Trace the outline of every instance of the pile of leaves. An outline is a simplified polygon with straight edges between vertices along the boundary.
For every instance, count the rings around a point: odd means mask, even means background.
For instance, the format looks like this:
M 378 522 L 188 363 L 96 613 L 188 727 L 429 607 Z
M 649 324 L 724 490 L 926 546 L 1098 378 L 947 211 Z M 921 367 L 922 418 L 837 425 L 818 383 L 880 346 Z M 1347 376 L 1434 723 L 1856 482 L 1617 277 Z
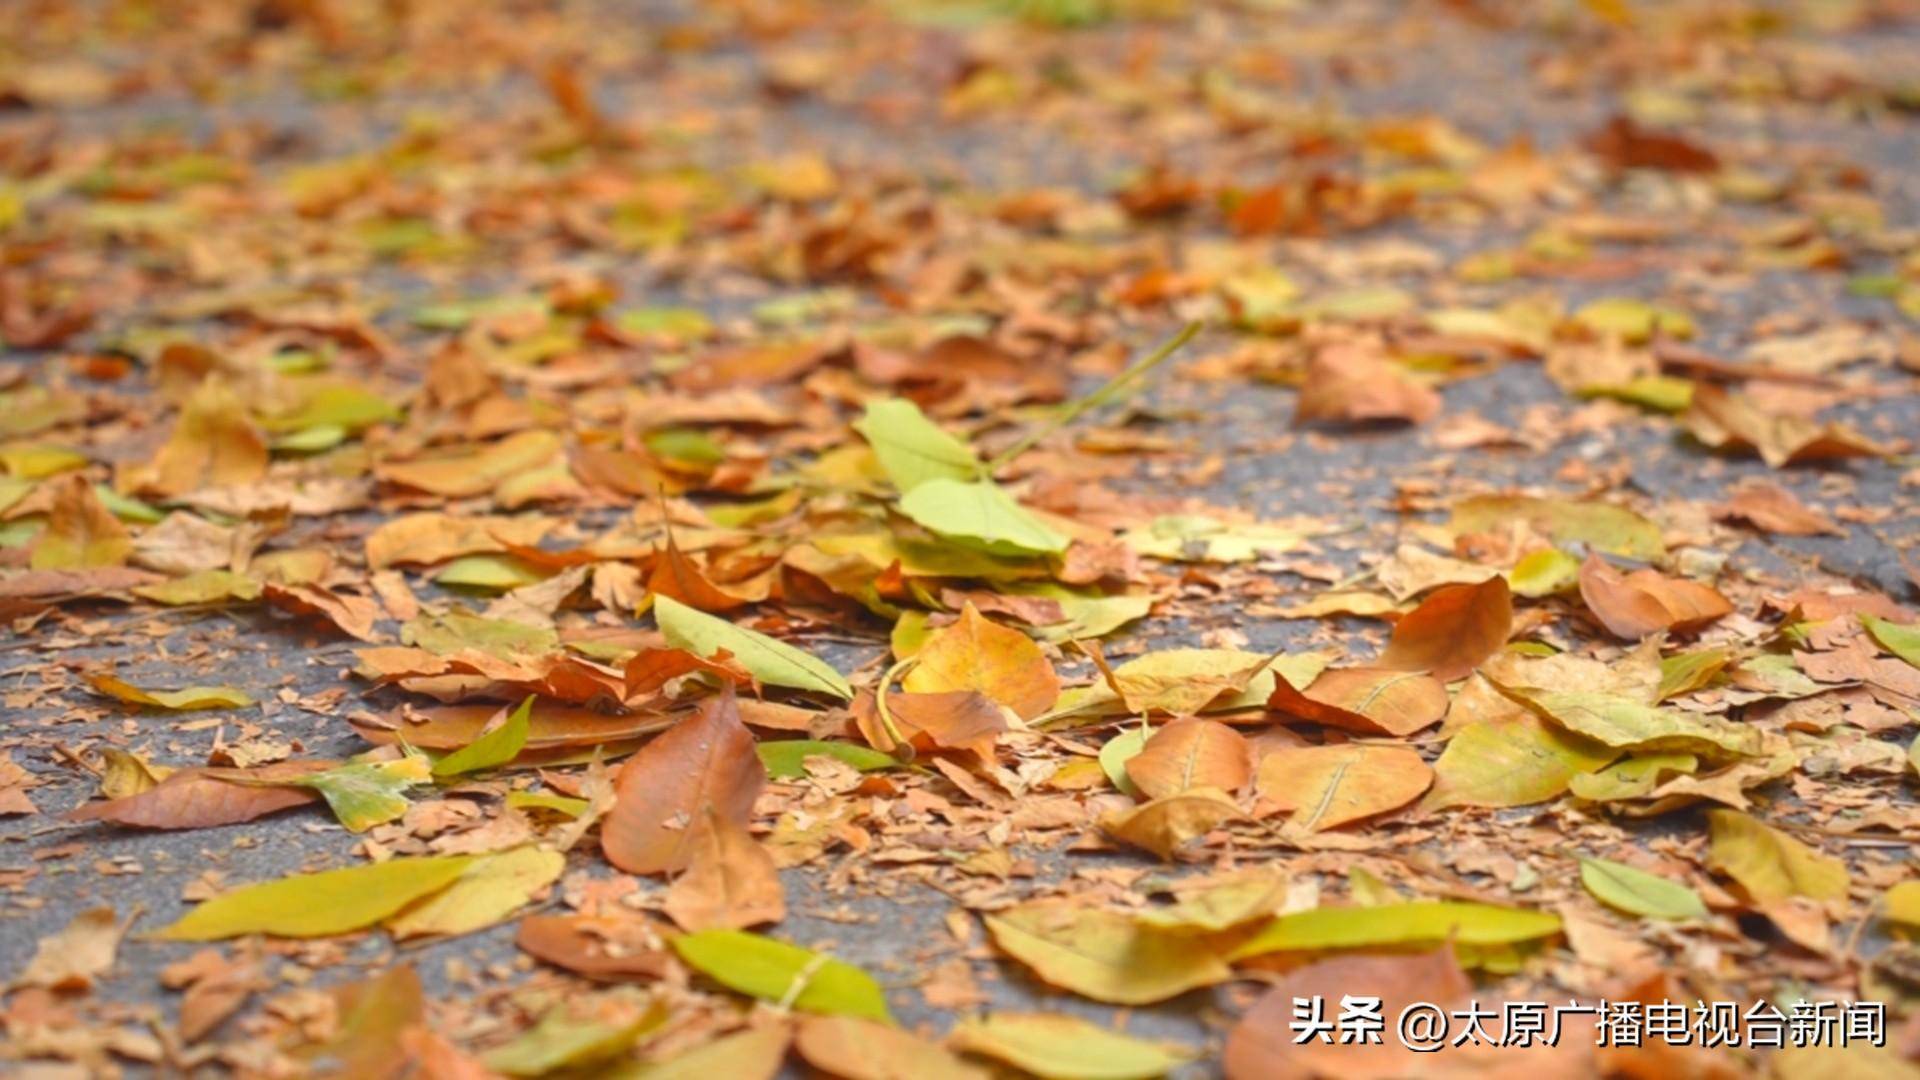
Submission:
M 1866 132 L 1911 163 L 1917 84 L 1858 35 L 1920 43 L 1907 5 L 1079 3 L 725 3 L 618 17 L 596 6 L 230 2 L 175 15 L 147 5 L 39 5 L 0 57 L 0 609 L 8 624 L 0 809 L 15 856 L 0 866 L 9 967 L 0 1058 L 20 1067 L 374 1077 L 775 1075 L 795 1061 L 832 1077 L 1229 1075 L 1908 1076 L 1920 1070 L 1920 809 L 1920 569 L 1914 564 L 1920 247 L 1915 194 L 1855 147 Z M 1885 1001 L 1889 1043 L 1755 1052 L 1739 1047 L 1462 1045 L 1437 1055 L 1293 1040 L 1294 999 L 1417 1001 Z M 1494 45 L 1537 50 L 1492 97 L 1454 79 Z M 1494 96 L 1551 140 L 1483 112 Z M 184 99 L 204 125 L 149 122 Z

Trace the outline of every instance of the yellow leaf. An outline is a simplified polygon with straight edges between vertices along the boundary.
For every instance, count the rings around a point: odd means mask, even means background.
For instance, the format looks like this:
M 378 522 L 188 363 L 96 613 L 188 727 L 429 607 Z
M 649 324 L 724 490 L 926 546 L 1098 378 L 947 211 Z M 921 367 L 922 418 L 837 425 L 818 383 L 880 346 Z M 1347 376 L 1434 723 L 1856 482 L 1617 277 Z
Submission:
M 1001 1061 L 1046 1080 L 1145 1080 L 1162 1075 L 1198 1057 L 1198 1052 L 1178 1044 L 1157 1042 L 1111 1032 L 1087 1020 L 1059 1014 L 1023 1013 L 996 1013 L 985 1017 L 964 1019 L 949 1038 L 960 1049 Z
M 1621 755 L 1593 741 L 1555 728 L 1532 713 L 1493 717 L 1466 725 L 1455 735 L 1434 765 L 1435 783 L 1420 808 L 1427 811 L 1456 806 L 1511 807 L 1547 801 L 1566 791 L 1573 777 L 1600 769 Z
M 906 691 L 917 693 L 976 690 L 1025 719 L 1036 717 L 1051 707 L 1060 694 L 1059 678 L 1038 645 L 1022 632 L 985 620 L 969 601 L 957 622 L 934 632 L 916 654 L 916 664 L 902 682 Z
M 151 936 L 164 940 L 208 941 L 257 933 L 296 938 L 320 937 L 351 932 L 371 926 L 424 897 L 444 889 L 463 874 L 476 859 L 471 856 L 440 856 L 416 858 L 397 858 L 384 862 L 288 877 L 229 890 L 203 903 L 179 920 Z
M 1054 900 L 1044 900 L 1015 907 L 984 917 L 996 946 L 1028 966 L 1046 982 L 1091 999 L 1112 1004 L 1144 1004 L 1165 1000 L 1194 988 L 1211 985 L 1233 977 L 1224 959 L 1202 938 L 1146 925 L 1126 914 Z
M 477 858 L 452 884 L 386 920 L 386 925 L 396 938 L 467 933 L 500 922 L 529 901 L 534 894 L 557 880 L 565 867 L 565 855 L 545 848 L 525 846 Z
M 1845 862 L 1812 849 L 1780 831 L 1748 815 L 1729 809 L 1716 809 L 1708 812 L 1711 831 L 1708 865 L 1736 880 L 1753 900 L 1764 903 L 1798 897 L 1827 901 L 1844 899 L 1849 886 Z
M 1281 749 L 1266 756 L 1261 762 L 1258 781 L 1262 811 L 1295 811 L 1288 827 L 1316 832 L 1397 809 L 1419 797 L 1433 783 L 1434 773 L 1415 751 L 1402 747 L 1347 744 L 1327 746 Z

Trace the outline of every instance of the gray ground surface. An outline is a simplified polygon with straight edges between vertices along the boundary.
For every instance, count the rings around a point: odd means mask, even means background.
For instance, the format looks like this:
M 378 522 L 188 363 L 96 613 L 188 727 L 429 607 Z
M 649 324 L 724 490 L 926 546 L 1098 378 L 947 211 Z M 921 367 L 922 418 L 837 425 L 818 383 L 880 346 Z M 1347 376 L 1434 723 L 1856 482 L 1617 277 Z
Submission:
M 1398 483 L 1426 480 L 1450 490 L 1554 487 L 1563 463 L 1625 464 L 1635 488 L 1654 498 L 1717 499 L 1736 477 L 1765 474 L 1824 507 L 1889 506 L 1906 464 L 1871 460 L 1839 469 L 1770 471 L 1758 461 L 1716 459 L 1677 439 L 1669 422 L 1651 420 L 1570 436 L 1544 452 L 1498 449 L 1439 454 L 1416 428 L 1284 440 L 1292 391 L 1240 383 L 1186 384 L 1176 362 L 1158 380 L 1149 404 L 1165 419 L 1161 433 L 1215 447 L 1227 460 L 1217 482 L 1198 496 L 1268 514 L 1348 512 L 1365 529 L 1323 545 L 1329 557 L 1357 568 L 1359 552 L 1381 552 L 1399 520 L 1388 511 Z M 58 700 L 8 710 L 7 725 L 40 732 L 49 751 L 20 761 L 52 782 L 34 792 L 42 817 L 0 821 L 0 870 L 38 869 L 35 876 L 0 900 L 0 971 L 17 971 L 39 942 L 84 907 L 106 903 L 154 928 L 182 914 L 181 887 L 210 868 L 239 883 L 342 862 L 355 841 L 316 807 L 228 829 L 167 834 L 54 822 L 93 793 L 93 780 L 50 752 L 107 736 L 175 761 L 203 758 L 218 729 L 178 732 L 168 716 L 118 715 L 103 723 L 64 723 Z M 0 646 L 0 690 L 31 685 L 43 667 L 110 660 L 135 684 L 226 683 L 269 701 L 252 720 L 299 741 L 309 755 L 344 756 L 362 747 L 341 721 L 271 702 L 279 687 L 305 694 L 340 686 L 352 653 L 307 625 L 249 609 L 214 618 L 150 617 L 151 647 L 93 646 L 56 620 Z M 1438 109 L 1468 130 L 1488 138 L 1523 132 L 1551 148 L 1593 128 L 1614 106 L 1594 96 L 1553 101 L 1516 93 L 1536 44 L 1436 21 L 1430 47 L 1395 53 L 1378 84 L 1321 87 L 1358 116 Z M 1011 189 L 1038 181 L 1098 189 L 1127 161 L 1126 140 L 1103 136 L 1094 150 L 1055 143 L 1010 124 L 911 133 L 873 127 L 855 110 L 810 103 L 785 108 L 774 137 L 780 144 L 884 161 L 896 168 L 938 175 L 952 169 Z M 947 902 L 877 874 L 851 892 L 822 891 L 834 861 L 787 874 L 791 913 L 778 932 L 794 940 L 826 947 L 898 987 L 915 981 L 910 944 L 940 938 Z M 1657 278 L 1592 286 L 1593 295 L 1695 296 L 1710 310 L 1701 345 L 1716 354 L 1735 353 L 1757 318 L 1793 308 L 1887 319 L 1885 303 L 1846 296 L 1843 275 L 1762 274 L 1736 291 Z M 1920 126 L 1910 119 L 1805 116 L 1782 133 L 1775 118 L 1732 111 L 1714 116 L 1732 138 L 1782 135 L 1873 166 L 1890 211 L 1907 225 L 1920 224 Z M 214 108 L 163 102 L 64 116 L 62 122 L 108 130 L 155 124 L 205 127 L 242 115 L 313 138 L 315 152 L 376 135 L 388 119 L 422 102 L 383 100 L 372 124 L 349 125 L 293 95 Z M 1912 538 L 1920 525 L 1910 514 L 1834 537 L 1749 540 L 1735 561 L 1780 572 L 1815 564 L 1896 596 L 1912 594 L 1890 540 Z M 527 969 L 507 927 L 407 951 L 435 997 L 496 989 Z M 1446 388 L 1447 413 L 1472 412 L 1515 427 L 1531 409 L 1567 407 L 1564 396 L 1539 372 L 1522 365 Z M 198 946 L 131 941 L 123 948 L 117 974 L 97 992 L 137 1013 L 170 1014 L 175 998 L 160 992 L 155 973 Z M 1258 650 L 1304 642 L 1319 624 L 1239 617 L 1223 603 L 1205 624 L 1152 624 L 1132 631 L 1164 644 L 1200 642 L 1210 630 L 1237 630 Z M 1128 1029 L 1196 1041 L 1217 1040 L 1235 994 L 1222 990 L 1131 1013 Z M 1012 965 L 975 964 L 995 1004 L 1110 1016 L 1113 1012 L 1026 981 Z M 1871 434 L 1920 436 L 1920 397 L 1902 394 L 1840 410 Z M 1452 254 L 1507 245 L 1511 234 L 1409 226 L 1332 243 L 1372 243 L 1403 236 Z M 346 946 L 352 963 L 319 969 L 320 981 L 343 980 L 391 959 L 393 947 L 376 934 Z M 425 99 L 452 113 L 538 94 L 522 80 L 508 80 L 484 93 Z M 1851 43 L 1864 57 L 1920 59 L 1920 38 L 1909 31 Z M 1146 865 L 1126 856 L 1029 851 L 1046 879 L 1097 859 Z M 594 88 L 608 109 L 647 108 L 644 79 Z M 944 1029 L 951 1017 L 926 1010 L 917 994 L 895 993 L 892 1005 L 904 1020 Z M 753 56 L 714 56 L 720 84 L 746 85 Z M 672 296 L 636 273 L 624 298 L 639 304 Z M 351 682 L 350 706 L 386 707 L 398 699 Z M 821 650 L 846 669 L 873 651 L 835 645 Z M 126 629 L 126 617 L 107 607 L 81 613 L 112 631 Z M 1165 490 L 1151 466 L 1129 484 L 1147 494 Z M 399 308 L 382 326 L 404 342 L 412 336 Z M 429 287 L 399 275 L 379 286 L 410 294 Z M 1499 288 L 1462 289 L 1474 300 L 1500 296 Z M 45 359 L 16 352 L 2 362 L 33 365 Z M 206 645 L 220 655 L 211 665 L 195 654 Z M 1581 285 L 1562 290 L 1576 304 Z

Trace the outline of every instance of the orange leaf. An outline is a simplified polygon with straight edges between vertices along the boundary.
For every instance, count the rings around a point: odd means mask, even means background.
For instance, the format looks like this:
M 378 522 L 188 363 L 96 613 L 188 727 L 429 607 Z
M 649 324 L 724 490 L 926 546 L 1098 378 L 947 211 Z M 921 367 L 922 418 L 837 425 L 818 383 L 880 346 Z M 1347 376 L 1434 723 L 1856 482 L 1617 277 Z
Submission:
M 133 548 L 133 541 L 126 528 L 102 503 L 87 480 L 79 473 L 71 473 L 45 482 L 49 498 L 47 526 L 31 545 L 28 565 L 35 570 L 70 570 L 117 566 L 125 563 Z
M 686 554 L 679 549 L 669 530 L 664 550 L 656 557 L 647 581 L 648 591 L 667 596 L 700 610 L 711 613 L 727 611 L 747 604 L 747 599 L 728 593 L 716 586 Z
M 956 622 L 933 633 L 916 655 L 917 663 L 902 683 L 909 692 L 977 690 L 1027 720 L 1039 715 L 1056 703 L 1060 690 L 1058 676 L 1037 644 L 1021 632 L 987 621 L 970 602 Z
M 744 825 L 765 782 L 765 771 L 755 751 L 755 741 L 742 722 L 730 690 L 642 748 L 623 766 L 616 784 L 616 801 L 602 828 L 602 846 L 610 860 L 621 869 L 636 874 L 678 871 L 686 867 L 694 854 L 690 827 L 710 806 L 724 820 Z
M 1196 788 L 1213 788 L 1231 792 L 1244 786 L 1252 776 L 1250 746 L 1242 735 L 1220 722 L 1187 717 L 1167 724 L 1149 738 L 1140 753 L 1125 761 L 1126 776 L 1149 798 L 1160 798 Z
M 1496 576 L 1476 584 L 1442 586 L 1398 622 L 1378 666 L 1394 670 L 1427 672 L 1446 683 L 1467 675 L 1503 646 L 1511 632 L 1513 616 L 1510 589 L 1504 578 Z
M 203 489 L 248 484 L 265 477 L 269 463 L 269 450 L 263 435 L 251 424 L 240 396 L 224 382 L 212 377 L 200 385 L 185 404 L 170 437 L 153 462 L 152 471 L 141 490 L 163 496 L 183 496 Z
M 664 927 L 637 913 L 616 916 L 526 916 L 520 922 L 516 940 L 517 947 L 543 961 L 590 978 L 617 981 L 632 978 L 659 979 L 679 966 L 664 941 Z
M 1590 555 L 1579 571 L 1579 590 L 1588 608 L 1610 633 L 1625 640 L 1637 640 L 1662 631 L 1688 633 L 1701 629 L 1733 611 L 1732 605 L 1715 589 L 1692 581 L 1667 577 L 1647 568 L 1623 576 L 1596 555 Z
M 1363 734 L 1405 736 L 1437 722 L 1445 716 L 1451 703 L 1444 684 L 1430 676 L 1416 672 L 1369 668 L 1349 668 L 1324 671 L 1303 693 L 1278 676 L 1267 707 L 1300 720 Z
M 710 802 L 694 823 L 689 840 L 692 850 L 688 870 L 674 881 L 665 898 L 664 911 L 688 932 L 716 929 L 742 929 L 762 923 L 777 922 L 785 916 L 784 896 L 774 860 L 741 824 L 721 817 Z
M 1415 751 L 1402 747 L 1351 744 L 1281 749 L 1267 755 L 1259 765 L 1260 814 L 1296 811 L 1292 824 L 1313 833 L 1401 808 L 1419 797 L 1433 783 L 1434 772 Z

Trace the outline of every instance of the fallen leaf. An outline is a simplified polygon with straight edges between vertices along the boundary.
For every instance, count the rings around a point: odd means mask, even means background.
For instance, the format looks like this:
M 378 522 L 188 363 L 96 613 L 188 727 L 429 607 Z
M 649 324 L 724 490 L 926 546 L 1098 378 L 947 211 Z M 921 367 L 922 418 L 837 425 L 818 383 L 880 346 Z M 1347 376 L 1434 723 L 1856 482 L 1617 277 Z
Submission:
M 1737 881 L 1755 902 L 1768 903 L 1800 897 L 1821 901 L 1837 901 L 1846 897 L 1849 881 L 1846 863 L 1807 846 L 1783 832 L 1735 810 L 1717 809 L 1708 812 L 1711 836 L 1707 865 Z
M 1324 907 L 1280 916 L 1234 950 L 1235 960 L 1274 952 L 1418 945 L 1444 942 L 1483 946 L 1511 945 L 1551 936 L 1560 931 L 1561 919 L 1552 913 L 1461 901 L 1415 901 L 1366 907 Z
M 84 804 L 66 815 L 71 820 L 101 820 L 123 825 L 156 829 L 198 829 L 245 822 L 277 811 L 318 801 L 321 795 L 315 790 L 276 784 L 280 781 L 296 779 L 335 765 L 329 761 L 280 762 L 245 770 L 178 769 L 146 791 L 101 802 Z M 240 771 L 257 783 L 242 783 L 224 778 Z
M 1214 721 L 1190 717 L 1173 721 L 1158 729 L 1124 765 L 1126 774 L 1138 791 L 1151 800 L 1174 795 L 1196 788 L 1210 788 L 1230 792 L 1242 788 L 1252 776 L 1251 749 L 1246 739 L 1233 729 Z
M 918 484 L 901 498 L 898 509 L 910 520 L 945 539 L 989 554 L 1011 556 L 1052 555 L 1066 551 L 1070 541 L 1047 525 L 989 478 L 967 482 L 940 476 Z
M 1692 888 L 1619 862 L 1583 856 L 1580 861 L 1582 883 L 1593 896 L 1609 906 L 1626 913 L 1667 920 L 1706 918 L 1709 913 L 1704 903 Z
M 485 1069 L 515 1077 L 538 1077 L 568 1070 L 587 1070 L 610 1067 L 612 1060 L 625 1055 L 643 1035 L 659 1028 L 668 1019 L 668 1010 L 657 1005 L 627 1022 L 614 1022 L 594 1016 L 575 1017 L 562 1005 L 547 1011 L 536 1024 L 512 1041 L 489 1051 L 484 1058 Z
M 852 425 L 869 443 L 894 486 L 903 496 L 932 479 L 965 484 L 982 476 L 982 465 L 970 447 L 930 421 L 916 404 L 908 400 L 891 398 L 868 401 L 863 417 Z
M 848 1016 L 803 1016 L 795 1030 L 795 1048 L 807 1063 L 822 1072 L 846 1080 L 987 1080 L 988 1072 L 964 1062 L 945 1049 L 886 1024 Z
M 1847 535 L 1827 514 L 1806 507 L 1788 490 L 1767 481 L 1751 479 L 1734 488 L 1729 498 L 1713 507 L 1714 516 L 1719 519 L 1744 522 L 1765 533 L 1788 536 Z
M 616 782 L 616 800 L 602 827 L 601 844 L 610 861 L 627 872 L 648 874 L 683 870 L 693 856 L 692 825 L 710 808 L 728 822 L 745 824 L 767 776 L 754 751 L 754 740 L 741 721 L 733 695 L 727 691 L 647 744 L 623 766 Z
M 32 570 L 80 570 L 123 565 L 134 548 L 133 539 L 126 528 L 95 495 L 93 487 L 80 473 L 70 473 L 44 482 L 43 489 L 49 493 L 46 525 L 29 548 L 28 565 Z
M 1767 413 L 1750 396 L 1708 384 L 1699 384 L 1681 421 L 1703 443 L 1715 449 L 1755 452 L 1772 468 L 1805 462 L 1841 460 L 1858 457 L 1885 457 L 1890 451 L 1842 425 L 1822 424 L 1802 416 Z
M 177 711 L 208 709 L 234 709 L 250 707 L 254 702 L 250 696 L 235 688 L 218 686 L 205 687 L 199 686 L 173 690 L 138 688 L 109 673 L 95 672 L 86 676 L 88 682 L 96 691 L 118 700 L 147 707 Z
M 724 652 L 763 683 L 829 694 L 846 701 L 854 696 L 844 678 L 829 665 L 794 647 L 684 605 L 670 597 L 656 596 L 654 614 L 669 644 L 711 661 Z
M 257 933 L 290 938 L 320 937 L 352 932 L 374 925 L 413 903 L 450 886 L 475 860 L 470 855 L 394 858 L 385 862 L 290 876 L 226 891 L 202 903 L 180 919 L 150 936 L 164 940 L 206 941 Z
M 531 731 L 531 716 L 535 699 L 530 695 L 497 726 L 482 731 L 472 742 L 432 763 L 431 772 L 435 778 L 442 779 L 497 767 L 512 762 L 528 744 Z
M 1425 673 L 1374 668 L 1337 668 L 1325 671 L 1303 692 L 1295 689 L 1283 678 L 1277 680 L 1267 703 L 1270 709 L 1301 720 L 1367 735 L 1408 736 L 1445 718 L 1450 702 L 1444 683 Z
M 1225 822 L 1243 817 L 1237 805 L 1227 793 L 1218 789 L 1199 787 L 1153 800 L 1129 810 L 1113 813 L 1102 819 L 1102 828 L 1117 839 L 1151 852 L 1165 860 L 1170 860 L 1183 845 L 1206 834 Z
M 452 883 L 387 918 L 384 923 L 397 940 L 430 935 L 447 936 L 466 934 L 501 922 L 558 879 L 566 864 L 565 856 L 556 851 L 531 845 L 476 857 Z
M 686 871 L 674 880 L 664 899 L 664 912 L 685 930 L 738 929 L 782 920 L 786 911 L 784 895 L 774 860 L 740 823 L 721 817 L 710 802 L 692 826 L 689 841 L 692 850 Z
M 1656 523 L 1624 507 L 1601 502 L 1511 495 L 1470 496 L 1454 503 L 1447 527 L 1457 535 L 1486 534 L 1521 522 L 1560 545 L 1578 544 L 1623 557 L 1644 560 L 1658 559 L 1666 552 L 1661 528 Z
M 1500 649 L 1512 631 L 1513 616 L 1510 589 L 1505 579 L 1496 576 L 1474 585 L 1441 586 L 1396 624 L 1393 634 L 1377 665 L 1392 670 L 1425 672 L 1445 683 L 1465 676 Z
M 1530 713 L 1471 722 L 1456 733 L 1434 765 L 1434 784 L 1420 807 L 1424 812 L 1456 806 L 1505 807 L 1528 805 L 1549 800 L 1566 791 L 1573 778 L 1599 770 L 1620 756 L 1620 752 L 1562 729 Z
M 915 663 L 902 682 L 905 689 L 916 694 L 973 690 L 1012 710 L 1023 719 L 1032 719 L 1053 706 L 1060 694 L 1058 675 L 1037 644 L 1023 633 L 986 620 L 969 601 L 956 621 L 934 632 L 914 656 Z
M 892 1024 L 882 988 L 859 968 L 800 946 L 739 930 L 708 930 L 674 937 L 670 944 L 684 962 L 724 986 L 748 996 L 779 1003 L 804 1012 L 857 1017 Z
M 1179 1044 L 1153 1041 L 1117 1033 L 1086 1020 L 1061 1014 L 997 1012 L 960 1022 L 949 1037 L 950 1044 L 961 1050 L 1000 1061 L 1044 1080 L 1147 1080 L 1164 1075 L 1198 1057 L 1198 1051 Z
M 684 1051 L 672 1058 L 622 1070 L 618 1075 L 625 1080 L 711 1080 L 722 1077 L 732 1080 L 770 1080 L 779 1075 L 791 1040 L 790 1028 L 783 1023 L 752 1028 L 719 1038 Z
M 1694 633 L 1734 611 L 1731 604 L 1714 588 L 1687 580 L 1667 577 L 1647 568 L 1623 576 L 1597 556 L 1589 556 L 1579 572 L 1580 593 L 1588 608 L 1608 631 L 1623 640 L 1638 640 L 1659 632 Z
M 60 930 L 40 940 L 25 968 L 13 981 L 12 987 L 41 987 L 61 993 L 85 992 L 91 990 L 96 980 L 112 970 L 120 941 L 126 930 L 111 907 L 99 907 L 81 911 Z
M 983 916 L 995 946 L 1021 962 L 1047 983 L 1091 999 L 1112 1004 L 1137 1005 L 1166 1000 L 1196 988 L 1212 985 L 1232 978 L 1224 958 L 1206 939 L 1144 924 L 1125 914 L 1062 900 L 1034 901 Z
M 1418 1072 L 1420 1055 L 1388 1036 L 1378 1044 L 1356 1043 L 1336 1044 L 1294 1038 L 1294 1000 L 1324 1000 L 1331 1004 L 1349 996 L 1382 998 L 1382 1016 L 1397 1017 L 1416 1001 L 1446 1008 L 1472 995 L 1473 981 L 1463 972 L 1452 948 L 1444 946 L 1424 952 L 1334 955 L 1314 961 L 1284 974 L 1241 1018 L 1227 1036 L 1222 1062 L 1228 1080 L 1261 1080 L 1326 1076 L 1388 1079 Z
M 1317 832 L 1398 809 L 1420 797 L 1433 784 L 1434 772 L 1415 751 L 1401 747 L 1349 744 L 1276 750 L 1262 758 L 1259 768 L 1260 813 L 1293 812 L 1288 827 Z

